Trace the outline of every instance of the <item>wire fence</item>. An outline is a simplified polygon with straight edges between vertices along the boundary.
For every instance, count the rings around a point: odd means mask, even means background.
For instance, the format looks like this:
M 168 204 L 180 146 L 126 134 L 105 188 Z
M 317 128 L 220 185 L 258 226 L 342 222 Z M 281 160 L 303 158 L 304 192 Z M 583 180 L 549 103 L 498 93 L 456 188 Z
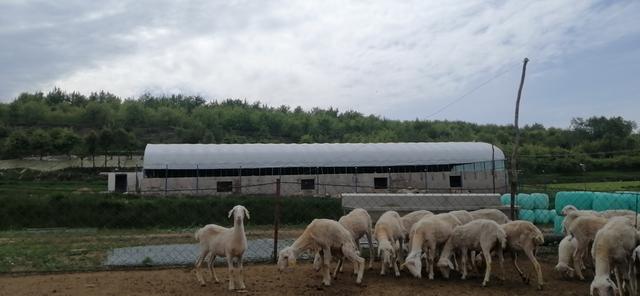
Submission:
M 25 189 L 27 193 L 3 198 L 3 206 L 0 210 L 0 273 L 103 270 L 160 266 L 192 266 L 200 251 L 193 233 L 202 226 L 212 223 L 231 228 L 234 222 L 228 218 L 229 209 L 238 204 L 244 205 L 250 212 L 250 219 L 243 221 L 248 244 L 244 259 L 253 262 L 269 262 L 274 260 L 278 251 L 292 243 L 314 218 L 338 219 L 353 208 L 364 208 L 369 212 L 374 222 L 384 211 L 393 210 L 402 215 L 418 210 L 427 210 L 437 213 L 456 210 L 499 209 L 510 215 L 511 196 L 503 194 L 507 187 L 505 170 L 477 170 L 457 171 L 451 168 L 422 171 L 418 168 L 407 168 L 403 171 L 363 173 L 356 171 L 334 176 L 311 170 L 306 175 L 285 175 L 277 174 L 254 176 L 248 174 L 239 176 L 197 177 L 198 181 L 188 177 L 144 179 L 141 171 L 126 176 L 135 184 L 127 194 L 87 194 L 74 190 L 44 186 Z M 632 215 L 636 226 L 640 192 L 617 192 L 589 191 L 584 188 L 553 188 L 546 185 L 524 185 L 516 199 L 515 218 L 533 222 L 548 235 L 562 234 L 563 209 L 570 204 L 580 210 L 617 211 L 622 215 Z

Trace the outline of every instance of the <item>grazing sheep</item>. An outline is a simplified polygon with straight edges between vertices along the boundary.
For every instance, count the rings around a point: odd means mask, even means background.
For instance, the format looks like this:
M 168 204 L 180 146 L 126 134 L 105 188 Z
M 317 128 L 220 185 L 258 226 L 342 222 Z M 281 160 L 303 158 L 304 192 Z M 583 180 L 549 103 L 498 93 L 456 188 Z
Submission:
M 410 235 L 410 231 L 413 225 L 426 216 L 432 216 L 433 214 L 432 212 L 425 210 L 419 210 L 407 214 L 401 218 L 402 223 L 405 230 L 405 232 L 403 252 L 408 253 Z
M 405 231 L 398 213 L 394 211 L 387 211 L 381 215 L 375 225 L 374 235 L 378 243 L 378 256 L 382 258 L 381 270 L 380 274 L 385 276 L 387 267 L 393 267 L 396 277 L 401 276 L 398 268 L 400 251 L 402 247 Z
M 640 245 L 633 250 L 631 260 L 631 264 L 629 273 L 630 283 L 630 295 L 638 295 L 638 286 L 640 274 Z
M 358 271 L 356 283 L 361 284 L 365 265 L 365 260 L 359 256 L 351 234 L 346 228 L 336 221 L 325 219 L 314 219 L 306 228 L 302 234 L 296 239 L 292 245 L 283 249 L 278 256 L 278 267 L 280 271 L 285 270 L 289 265 L 295 266 L 298 255 L 306 250 L 319 251 L 322 259 L 321 271 L 323 276 L 323 284 L 328 287 L 331 283 L 330 269 L 331 256 L 332 252 L 339 254 L 343 257 L 357 265 Z
M 587 211 L 578 210 L 574 211 L 569 211 L 564 220 L 562 223 L 562 229 L 564 236 L 569 235 L 568 231 L 571 225 L 578 217 L 587 216 L 592 216 L 601 217 L 600 213 L 593 211 Z M 563 212 L 565 211 L 564 209 Z
M 600 213 L 599 214 L 603 217 L 608 219 L 613 217 L 622 216 L 630 216 L 635 218 L 636 212 L 629 210 L 607 210 Z
M 356 248 L 357 246 L 360 252 L 360 240 L 364 235 L 368 242 L 369 252 L 370 258 L 369 263 L 369 267 L 371 270 L 374 258 L 373 254 L 371 218 L 367 211 L 361 208 L 355 208 L 346 215 L 343 216 L 337 221 L 342 225 L 352 234 Z M 319 264 L 321 255 L 318 250 L 315 256 L 314 261 L 314 268 L 316 271 L 320 270 L 321 264 Z M 342 272 L 343 261 L 340 257 L 336 270 L 333 275 L 335 280 L 338 271 Z M 357 266 L 354 266 L 353 274 L 357 274 Z
M 473 217 L 468 211 L 464 210 L 458 210 L 456 211 L 450 211 L 449 213 L 453 215 L 458 218 L 463 225 L 468 223 L 475 219 Z
M 444 213 L 436 215 L 424 217 L 413 226 L 410 232 L 410 242 L 411 246 L 410 251 L 405 260 L 403 267 L 406 267 L 414 277 L 421 278 L 422 266 L 421 260 L 423 250 L 427 255 L 427 265 L 429 272 L 429 279 L 434 279 L 434 271 L 435 259 L 438 248 L 442 246 L 448 239 L 456 226 L 462 225 L 459 219 L 449 213 Z
M 559 272 L 563 277 L 568 278 L 573 278 L 574 274 L 574 269 L 570 266 L 572 263 L 573 254 L 575 250 L 575 240 L 570 236 L 565 236 L 561 241 L 558 246 L 558 263 L 555 267 L 555 270 Z
M 448 271 L 455 268 L 450 258 L 457 250 L 461 258 L 461 267 L 462 279 L 466 279 L 468 270 L 467 263 L 467 257 L 470 250 L 481 251 L 484 257 L 485 263 L 485 275 L 481 286 L 486 286 L 490 279 L 492 259 L 491 258 L 491 251 L 494 250 L 497 254 L 499 259 L 501 270 L 501 279 L 504 279 L 503 257 L 502 254 L 503 250 L 506 246 L 506 234 L 499 224 L 492 220 L 482 219 L 478 219 L 463 225 L 455 227 L 451 235 L 443 247 L 440 258 L 437 264 L 443 274 L 448 275 Z
M 618 294 L 622 295 L 624 288 L 622 281 L 632 286 L 629 276 L 630 262 L 632 258 L 632 254 L 638 243 L 639 239 L 639 235 L 635 228 L 631 225 L 627 219 L 620 217 L 614 217 L 609 220 L 606 225 L 599 230 L 596 235 L 592 247 L 591 254 L 595 262 L 595 275 L 590 287 L 590 294 L 594 296 L 594 291 L 598 290 L 598 295 L 614 295 Z M 611 272 L 615 273 L 617 284 L 612 281 L 610 276 Z
M 208 268 L 216 283 L 220 282 L 212 266 L 216 256 L 224 256 L 227 260 L 229 271 L 229 283 L 228 290 L 234 290 L 237 288 L 242 290 L 246 289 L 244 281 L 242 257 L 247 247 L 247 242 L 243 222 L 244 218 L 250 219 L 249 212 L 244 206 L 236 205 L 228 214 L 229 217 L 233 216 L 234 224 L 234 228 L 227 228 L 213 224 L 206 225 L 195 232 L 195 239 L 199 241 L 201 252 L 196 261 L 195 266 L 195 270 L 196 276 L 201 285 L 205 287 L 205 282 L 199 270 L 208 254 L 209 255 Z M 237 275 L 233 274 L 240 273 Z
M 576 248 L 573 255 L 574 270 L 577 276 L 580 280 L 584 280 L 584 277 L 582 273 L 583 260 L 588 254 L 588 250 L 597 232 L 607 223 L 607 219 L 601 217 L 589 215 L 585 215 L 576 218 L 571 225 L 568 232 L 575 242 Z
M 510 220 L 504 212 L 500 210 L 496 209 L 479 209 L 481 210 L 477 210 L 469 212 L 473 219 L 473 220 L 484 219 L 492 220 L 499 224 L 504 224 L 510 221 Z
M 502 229 L 505 231 L 507 239 L 507 251 L 510 252 L 515 267 L 524 282 L 529 282 L 529 277 L 524 274 L 517 264 L 517 252 L 519 251 L 524 253 L 532 263 L 537 274 L 538 285 L 537 289 L 542 290 L 544 284 L 540 265 L 535 256 L 535 253 L 538 246 L 544 244 L 544 237 L 541 231 L 531 222 L 521 220 L 517 220 L 501 225 Z

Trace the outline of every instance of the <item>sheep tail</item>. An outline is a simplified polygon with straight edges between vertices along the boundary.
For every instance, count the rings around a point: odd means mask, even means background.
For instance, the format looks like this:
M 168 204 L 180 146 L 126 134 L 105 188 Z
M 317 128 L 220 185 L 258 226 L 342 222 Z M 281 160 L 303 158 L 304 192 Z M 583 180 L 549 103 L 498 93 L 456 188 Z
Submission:
M 197 241 L 200 241 L 200 237 L 204 228 L 201 228 L 196 231 L 194 236 Z
M 507 244 L 506 234 L 504 230 L 500 229 L 497 232 L 497 239 L 501 246 L 503 250 L 504 249 L 506 248 Z

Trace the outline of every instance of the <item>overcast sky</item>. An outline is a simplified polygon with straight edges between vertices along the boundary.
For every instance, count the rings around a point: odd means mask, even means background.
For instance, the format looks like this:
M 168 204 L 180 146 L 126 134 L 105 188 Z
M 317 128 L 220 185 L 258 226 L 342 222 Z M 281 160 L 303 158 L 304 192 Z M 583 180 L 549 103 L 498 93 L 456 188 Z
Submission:
M 144 92 L 198 94 L 210 99 L 239 98 L 274 105 L 335 107 L 380 115 L 392 119 L 442 119 L 504 124 L 511 123 L 523 57 L 530 58 L 520 115 L 523 122 L 566 127 L 573 116 L 618 115 L 640 122 L 640 1 L 471 1 L 467 0 L 429 1 L 122 1 L 47 0 L 39 1 L 1 0 L 0 5 L 0 101 L 10 101 L 23 91 L 49 90 L 55 86 L 70 91 L 88 92 L 105 90 L 123 97 L 135 97 Z

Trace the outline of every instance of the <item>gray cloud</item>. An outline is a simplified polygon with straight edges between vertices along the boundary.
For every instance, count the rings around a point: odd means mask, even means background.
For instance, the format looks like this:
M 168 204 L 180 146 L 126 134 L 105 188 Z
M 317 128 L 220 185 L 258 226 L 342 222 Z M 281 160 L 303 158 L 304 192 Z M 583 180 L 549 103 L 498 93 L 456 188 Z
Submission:
M 640 4 L 634 0 L 609 3 L 594 1 L 545 1 L 527 2 L 513 1 L 475 2 L 469 1 L 359 2 L 329 1 L 320 2 L 280 1 L 64 1 L 12 1 L 0 3 L 0 64 L 0 99 L 9 100 L 20 92 L 55 87 L 86 92 L 104 89 L 123 96 L 135 96 L 147 91 L 195 93 L 218 99 L 230 97 L 262 101 L 273 105 L 332 106 L 392 117 L 409 119 L 429 114 L 487 79 L 508 69 L 517 69 L 523 56 L 531 57 L 533 75 L 561 66 L 565 58 L 640 33 L 636 18 L 640 10 Z M 512 99 L 514 85 L 510 84 L 503 90 L 492 86 L 481 103 L 500 106 L 499 112 L 511 112 L 511 106 L 502 101 L 507 94 Z M 471 120 L 476 118 L 459 114 L 486 109 L 465 103 L 454 106 L 462 112 L 444 112 L 440 117 Z M 508 76 L 519 76 L 516 70 Z

